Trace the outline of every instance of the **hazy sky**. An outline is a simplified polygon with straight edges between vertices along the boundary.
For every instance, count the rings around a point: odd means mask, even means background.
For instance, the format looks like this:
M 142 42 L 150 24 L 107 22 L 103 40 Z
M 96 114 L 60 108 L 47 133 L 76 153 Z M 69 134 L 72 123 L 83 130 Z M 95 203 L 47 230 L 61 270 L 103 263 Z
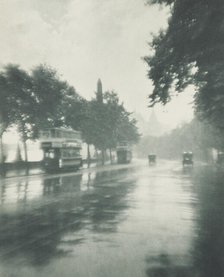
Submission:
M 145 5 L 143 0 L 11 0 L 0 0 L 0 31 L 1 35 L 0 52 L 0 65 L 11 63 L 16 63 L 29 70 L 34 66 L 41 63 L 46 63 L 57 69 L 64 79 L 74 86 L 81 95 L 89 99 L 95 94 L 97 79 L 101 78 L 104 90 L 113 90 L 119 94 L 120 99 L 124 102 L 127 109 L 141 113 L 146 120 L 150 117 L 150 111 L 147 107 L 147 97 L 152 90 L 151 82 L 146 77 L 147 67 L 140 58 L 150 53 L 147 43 L 151 38 L 151 34 L 166 26 L 167 18 L 167 11 L 154 7 Z M 192 111 L 187 103 L 192 101 L 189 93 L 186 93 L 178 99 L 174 101 L 166 108 L 156 108 L 157 114 L 161 121 L 174 125 L 192 117 Z

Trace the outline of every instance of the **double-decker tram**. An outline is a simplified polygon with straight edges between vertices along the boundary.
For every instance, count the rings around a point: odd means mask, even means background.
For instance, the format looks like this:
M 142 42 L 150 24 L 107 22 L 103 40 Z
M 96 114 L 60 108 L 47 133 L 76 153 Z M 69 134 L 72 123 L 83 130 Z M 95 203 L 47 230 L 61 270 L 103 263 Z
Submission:
M 130 145 L 126 142 L 122 142 L 117 146 L 116 150 L 117 156 L 117 162 L 121 164 L 124 163 L 130 163 L 132 159 L 132 153 Z
M 55 170 L 72 168 L 77 169 L 82 166 L 82 157 L 80 153 L 82 147 L 81 132 L 73 130 L 64 128 L 51 128 L 41 131 L 40 132 L 40 137 L 41 147 L 44 153 L 43 164 L 46 171 L 53 171 Z

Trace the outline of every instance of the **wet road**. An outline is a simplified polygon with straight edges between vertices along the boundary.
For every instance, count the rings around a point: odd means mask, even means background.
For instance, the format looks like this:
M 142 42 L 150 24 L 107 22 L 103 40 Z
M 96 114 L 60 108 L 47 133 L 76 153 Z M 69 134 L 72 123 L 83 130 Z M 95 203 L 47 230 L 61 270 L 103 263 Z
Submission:
M 1 182 L 0 193 L 0 277 L 35 277 L 56 276 L 95 277 L 186 277 L 220 277 L 224 275 L 224 170 L 200 165 L 183 170 L 179 162 L 159 161 L 156 166 L 148 166 L 147 161 L 138 161 L 130 165 L 118 166 L 108 166 L 103 169 L 92 169 L 73 174 L 69 173 L 60 175 L 13 178 Z

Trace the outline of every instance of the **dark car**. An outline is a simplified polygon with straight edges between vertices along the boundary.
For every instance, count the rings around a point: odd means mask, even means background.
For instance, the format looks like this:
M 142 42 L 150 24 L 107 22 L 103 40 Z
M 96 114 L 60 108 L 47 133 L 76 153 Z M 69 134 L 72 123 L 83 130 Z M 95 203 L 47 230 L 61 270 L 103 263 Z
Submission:
M 191 152 L 185 152 L 184 151 L 183 156 L 182 162 L 183 166 L 188 165 L 194 166 L 193 165 L 193 153 Z
M 154 154 L 149 154 L 148 157 L 149 164 L 155 164 L 156 162 L 156 155 Z

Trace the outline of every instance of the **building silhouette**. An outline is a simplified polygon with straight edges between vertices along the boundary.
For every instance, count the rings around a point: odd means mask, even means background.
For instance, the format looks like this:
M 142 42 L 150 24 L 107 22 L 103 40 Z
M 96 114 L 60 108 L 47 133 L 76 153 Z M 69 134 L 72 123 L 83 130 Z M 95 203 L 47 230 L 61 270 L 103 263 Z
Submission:
M 150 116 L 148 120 L 145 119 L 141 114 L 135 113 L 134 117 L 137 119 L 137 125 L 139 128 L 140 134 L 141 132 L 143 136 L 152 136 L 157 137 L 162 135 L 169 131 L 169 127 L 165 125 L 159 121 L 154 110 L 151 110 L 151 112 Z

